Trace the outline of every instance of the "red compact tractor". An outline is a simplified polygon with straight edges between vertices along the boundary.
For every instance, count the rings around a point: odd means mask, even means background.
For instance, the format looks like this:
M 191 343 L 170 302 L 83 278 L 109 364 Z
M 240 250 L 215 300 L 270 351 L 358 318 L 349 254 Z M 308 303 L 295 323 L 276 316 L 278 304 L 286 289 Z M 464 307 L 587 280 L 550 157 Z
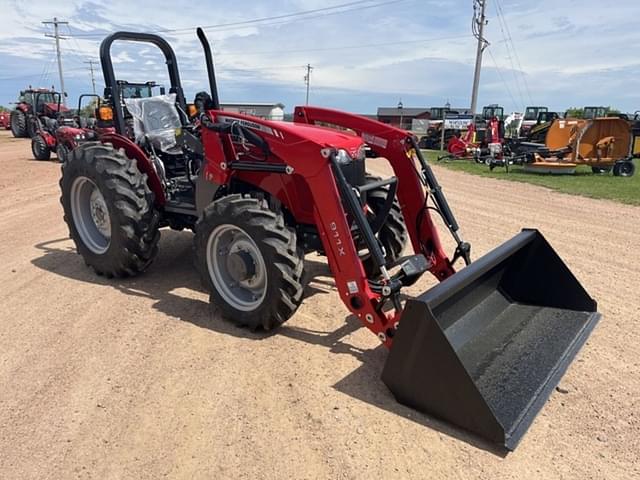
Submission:
M 52 106 L 47 105 L 46 115 L 34 116 L 31 120 L 33 125 L 31 138 L 32 144 L 32 154 L 36 160 L 49 160 L 52 152 L 56 152 L 59 161 L 63 162 L 68 150 L 87 138 L 93 138 L 91 129 L 79 127 L 79 117 L 72 116 L 70 111 L 61 105 L 61 95 L 56 94 L 57 103 Z M 34 105 L 42 104 L 41 96 L 50 94 L 36 93 Z
M 457 223 L 442 190 L 411 133 L 357 115 L 316 107 L 296 107 L 293 123 L 275 122 L 220 109 L 210 48 L 202 30 L 198 29 L 206 60 L 211 94 L 198 94 L 196 105 L 186 104 L 175 55 L 168 43 L 157 35 L 122 32 L 112 34 L 101 43 L 100 53 L 106 88 L 106 101 L 113 113 L 115 132 L 99 135 L 99 141 L 81 144 L 63 165 L 60 183 L 64 218 L 80 255 L 100 276 L 125 277 L 142 273 L 156 258 L 161 227 L 193 229 L 196 266 L 215 303 L 228 320 L 251 329 L 274 329 L 291 317 L 304 298 L 304 254 L 313 251 L 326 255 L 342 303 L 391 351 L 381 377 L 397 400 L 513 450 L 599 319 L 595 303 L 538 231 L 526 230 L 472 264 L 469 244 L 462 240 Z M 121 102 L 111 57 L 112 43 L 125 40 L 155 44 L 165 55 L 171 86 L 168 94 Z M 395 174 L 388 179 L 367 174 L 365 146 L 388 161 Z M 428 271 L 441 283 L 416 298 L 406 298 L 401 292 Z M 431 212 L 441 217 L 458 246 L 451 258 L 444 252 Z M 456 274 L 454 263 L 461 257 L 467 265 Z

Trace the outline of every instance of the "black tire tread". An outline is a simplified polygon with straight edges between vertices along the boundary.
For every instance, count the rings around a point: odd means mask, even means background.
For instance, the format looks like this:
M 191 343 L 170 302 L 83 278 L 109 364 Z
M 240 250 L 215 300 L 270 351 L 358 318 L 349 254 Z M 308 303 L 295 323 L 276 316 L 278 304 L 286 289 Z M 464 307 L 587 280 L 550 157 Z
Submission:
M 35 159 L 43 161 L 49 160 L 51 156 L 51 150 L 47 145 L 45 139 L 40 134 L 36 134 L 31 138 L 32 153 Z
M 134 276 L 144 271 L 151 263 L 156 256 L 158 250 L 160 214 L 154 207 L 154 196 L 147 184 L 147 176 L 139 171 L 134 160 L 127 158 L 123 150 L 117 150 L 110 144 L 103 144 L 99 142 L 88 142 L 70 152 L 68 160 L 62 164 L 62 176 L 60 181 L 61 201 L 64 211 L 64 217 L 77 250 L 98 275 L 120 278 Z M 79 174 L 92 177 L 100 182 L 101 191 L 109 207 L 112 225 L 112 244 L 104 254 L 96 255 L 85 247 L 74 226 L 69 199 L 72 182 Z
M 15 138 L 25 138 L 28 136 L 27 132 L 26 117 L 25 113 L 19 110 L 13 110 L 10 115 L 10 121 L 11 129 L 12 133 Z M 18 118 L 17 123 L 18 125 L 17 132 L 14 128 L 14 118 Z
M 396 197 L 385 223 L 380 230 L 378 234 L 378 238 L 384 247 L 386 252 L 386 259 L 388 264 L 395 262 L 402 254 L 407 244 L 408 238 L 408 233 L 399 202 Z M 375 212 L 377 208 L 382 208 L 386 199 L 389 190 L 389 186 L 383 186 L 366 192 L 367 198 L 367 203 L 371 209 Z M 366 257 L 364 261 L 365 272 L 368 274 L 374 273 L 375 268 L 370 257 Z M 367 174 L 365 178 L 365 183 L 369 183 L 380 180 L 380 178 Z
M 297 246 L 295 231 L 286 226 L 282 215 L 271 210 L 265 201 L 253 197 L 249 195 L 231 194 L 215 201 L 206 208 L 196 226 L 194 245 L 196 263 L 203 285 L 211 294 L 211 302 L 220 309 L 224 317 L 241 327 L 247 327 L 253 330 L 259 329 L 270 330 L 279 326 L 292 316 L 302 301 L 304 289 L 303 282 L 304 269 L 303 252 Z M 232 223 L 250 232 L 253 239 L 261 250 L 266 249 L 265 262 L 267 266 L 268 283 L 266 300 L 252 312 L 239 312 L 225 302 L 220 295 L 216 292 L 208 272 L 206 256 L 206 248 L 210 232 L 219 224 Z

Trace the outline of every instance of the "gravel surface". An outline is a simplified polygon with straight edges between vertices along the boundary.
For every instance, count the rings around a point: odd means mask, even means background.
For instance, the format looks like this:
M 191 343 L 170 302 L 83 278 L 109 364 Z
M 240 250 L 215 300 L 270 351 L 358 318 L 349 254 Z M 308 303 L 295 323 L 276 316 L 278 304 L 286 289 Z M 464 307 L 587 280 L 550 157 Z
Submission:
M 506 455 L 467 435 L 396 403 L 379 378 L 387 354 L 375 336 L 358 326 L 341 304 L 323 258 L 310 254 L 306 265 L 313 275 L 303 306 L 287 324 L 271 335 L 253 334 L 222 321 L 209 303 L 192 266 L 191 233 L 163 231 L 158 259 L 143 276 L 130 280 L 109 280 L 95 276 L 75 252 L 62 219 L 58 184 L 60 165 L 32 160 L 29 141 L 0 134 L 0 479 L 29 479 L 286 478 L 583 479 L 640 478 L 640 305 L 636 292 L 640 283 L 640 208 L 556 193 L 530 185 L 486 179 L 434 167 L 477 258 L 527 226 L 540 228 L 597 302 L 604 317 L 515 452 Z M 435 283 L 426 277 L 409 291 L 419 293 Z M 370 164 L 376 173 L 388 173 L 384 160 Z

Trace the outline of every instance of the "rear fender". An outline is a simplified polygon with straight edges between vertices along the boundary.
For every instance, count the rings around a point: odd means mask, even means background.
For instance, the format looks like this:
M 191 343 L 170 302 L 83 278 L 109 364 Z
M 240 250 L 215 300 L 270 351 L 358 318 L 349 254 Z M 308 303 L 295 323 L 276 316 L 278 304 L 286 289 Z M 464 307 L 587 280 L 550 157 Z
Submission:
M 51 149 L 55 149 L 57 144 L 56 137 L 48 132 L 44 130 L 40 130 L 39 134 L 45 141 L 46 145 Z
M 244 171 L 233 171 L 228 168 L 228 163 L 236 160 L 237 154 L 228 134 L 221 134 L 203 127 L 202 137 L 206 160 L 204 171 L 206 181 L 218 185 L 227 185 L 237 180 L 261 190 L 278 199 L 299 223 L 314 224 L 314 198 L 311 193 L 309 183 L 317 176 L 323 174 L 328 162 L 320 153 L 322 146 L 292 131 L 286 124 L 280 124 L 235 113 L 210 110 L 209 114 L 213 122 L 227 123 L 233 119 L 241 122 L 257 134 L 268 144 L 270 153 L 268 163 L 285 164 L 292 168 L 291 174 L 275 175 L 271 173 Z M 255 155 L 262 156 L 262 152 L 256 150 Z
M 152 192 L 154 193 L 156 206 L 162 206 L 166 203 L 166 199 L 163 187 L 159 177 L 149 159 L 143 150 L 129 139 L 116 133 L 109 133 L 101 136 L 99 140 L 103 143 L 111 143 L 115 149 L 123 148 L 128 158 L 136 160 L 138 169 L 143 173 L 147 175 L 147 183 Z

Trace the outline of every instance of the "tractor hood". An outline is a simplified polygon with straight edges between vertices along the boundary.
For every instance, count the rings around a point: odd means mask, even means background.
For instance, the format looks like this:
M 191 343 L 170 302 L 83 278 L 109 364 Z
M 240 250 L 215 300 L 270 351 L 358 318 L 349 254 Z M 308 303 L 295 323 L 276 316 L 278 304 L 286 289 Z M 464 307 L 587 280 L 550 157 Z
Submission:
M 350 156 L 356 157 L 364 142 L 360 137 L 348 130 L 340 131 L 331 128 L 280 121 L 271 121 L 244 115 L 226 112 L 216 113 L 216 121 L 226 123 L 238 122 L 243 126 L 263 135 L 267 141 L 272 142 L 294 143 L 304 141 L 315 143 L 320 148 L 333 148 L 346 150 Z
M 70 110 L 69 109 L 63 105 L 56 103 L 45 103 L 44 106 L 45 113 L 50 113 L 50 114 L 66 112 Z

